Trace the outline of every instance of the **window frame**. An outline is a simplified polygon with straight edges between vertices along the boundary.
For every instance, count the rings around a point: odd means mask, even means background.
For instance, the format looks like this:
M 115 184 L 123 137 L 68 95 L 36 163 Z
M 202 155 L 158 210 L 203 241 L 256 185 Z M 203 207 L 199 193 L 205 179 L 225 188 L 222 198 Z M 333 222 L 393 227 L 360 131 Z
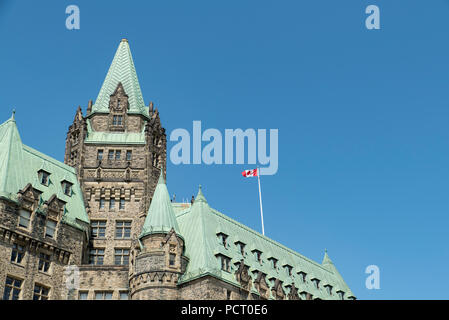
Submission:
M 19 227 L 28 230 L 30 229 L 31 224 L 32 212 L 28 210 L 24 209 L 20 209 L 19 212 L 18 228 Z M 25 226 L 21 224 L 23 218 L 24 219 L 27 221 L 27 226 Z M 21 214 L 23 213 L 27 213 L 28 215 L 28 217 L 25 217 Z
M 45 225 L 44 237 L 47 238 L 56 239 L 56 231 L 58 222 L 54 220 L 50 219 L 47 219 Z M 48 232 L 49 229 L 54 231 L 53 232 L 52 235 L 49 235 Z M 49 223 L 54 223 L 54 228 L 49 227 Z
M 115 227 L 115 239 L 122 239 L 120 240 L 127 239 L 131 239 L 132 225 L 132 220 L 116 220 Z M 126 232 L 129 228 L 129 236 L 126 237 Z M 120 235 L 119 237 L 118 232 L 120 229 Z
M 129 264 L 130 251 L 129 248 L 114 248 L 114 265 L 119 266 L 128 266 Z M 120 263 L 117 263 L 117 257 L 120 257 Z M 127 252 L 127 254 L 124 253 Z M 119 251 L 119 255 L 118 253 Z
M 51 263 L 51 255 L 48 254 L 43 252 L 39 252 L 38 263 L 38 271 L 41 272 L 48 274 L 50 273 Z
M 21 265 L 24 257 L 25 257 L 26 251 L 25 245 L 20 244 L 16 242 L 14 242 L 12 248 L 10 260 L 10 262 Z M 19 260 L 21 261 L 16 261 Z
M 3 295 L 3 300 L 19 300 L 21 299 L 22 287 L 24 280 L 13 276 L 7 275 L 5 281 L 5 283 Z M 12 280 L 10 284 L 8 284 L 8 280 Z M 16 284 L 17 281 L 20 282 L 18 286 Z M 16 297 L 16 299 L 13 298 Z
M 105 249 L 106 248 L 91 248 L 89 251 L 89 264 L 92 265 L 104 265 Z M 100 261 L 101 261 L 101 263 L 97 263 Z
M 40 283 L 35 283 L 33 291 L 33 298 L 34 302 L 36 300 L 49 300 L 50 294 L 50 290 L 51 288 L 44 285 L 38 284 Z M 40 288 L 41 289 L 37 292 L 36 293 L 36 288 Z M 43 293 L 43 290 L 46 290 L 46 294 Z M 36 298 L 37 296 L 37 299 Z

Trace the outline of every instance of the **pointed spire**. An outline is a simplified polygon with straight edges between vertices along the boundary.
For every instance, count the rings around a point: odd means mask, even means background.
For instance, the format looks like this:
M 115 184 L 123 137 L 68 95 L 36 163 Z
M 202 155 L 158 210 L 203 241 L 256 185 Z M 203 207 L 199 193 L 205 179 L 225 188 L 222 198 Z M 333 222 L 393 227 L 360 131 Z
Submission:
M 160 177 L 154 193 L 152 201 L 149 208 L 147 216 L 144 223 L 140 237 L 141 238 L 152 233 L 168 233 L 173 228 L 178 235 L 180 234 L 180 230 L 176 218 L 172 205 L 169 193 L 163 175 L 164 169 L 162 166 Z
M 202 192 L 202 187 L 200 184 L 199 187 L 198 193 L 195 199 L 194 203 L 199 202 L 203 202 L 207 204 L 207 201 L 203 193 Z
M 128 96 L 129 108 L 128 113 L 141 114 L 148 117 L 148 110 L 145 106 L 141 91 L 128 41 L 126 39 L 122 39 L 116 52 L 110 67 L 94 105 L 92 107 L 92 113 L 109 113 L 109 103 L 110 97 L 116 89 L 120 82 L 123 86 L 125 92 Z
M 328 266 L 332 265 L 333 267 L 333 263 L 329 257 L 327 251 L 327 249 L 325 249 L 325 252 L 324 257 L 322 263 L 323 266 L 329 265 Z
M 0 192 L 5 192 L 14 194 L 19 190 L 20 190 L 26 185 L 28 181 L 25 181 L 23 166 L 23 151 L 22 142 L 15 121 L 15 111 L 13 111 L 11 118 L 4 123 L 0 125 Z

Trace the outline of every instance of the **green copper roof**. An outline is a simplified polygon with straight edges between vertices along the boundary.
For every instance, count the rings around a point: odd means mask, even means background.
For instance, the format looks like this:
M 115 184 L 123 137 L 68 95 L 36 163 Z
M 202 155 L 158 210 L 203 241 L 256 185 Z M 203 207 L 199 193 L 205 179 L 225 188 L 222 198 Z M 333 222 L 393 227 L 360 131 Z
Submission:
M 93 131 L 90 121 L 90 119 L 87 119 L 87 133 L 85 143 L 100 144 L 108 144 L 131 145 L 138 145 L 145 144 L 145 138 L 144 125 L 141 132 L 111 132 Z
M 90 223 L 84 205 L 83 197 L 77 179 L 75 169 L 44 154 L 22 143 L 14 118 L 11 118 L 0 126 L 0 196 L 13 201 L 17 201 L 17 193 L 25 187 L 29 182 L 36 189 L 41 190 L 41 204 L 55 194 L 60 199 L 66 202 L 66 208 L 61 221 L 83 230 L 84 226 L 79 222 Z M 50 173 L 48 186 L 43 185 L 39 182 L 38 175 L 38 170 L 44 170 Z M 73 183 L 71 196 L 64 195 L 61 183 L 64 180 Z
M 275 278 L 281 280 L 286 294 L 289 292 L 287 286 L 294 283 L 299 293 L 305 291 L 313 295 L 313 298 L 330 299 L 338 299 L 337 291 L 344 291 L 346 298 L 354 296 L 335 268 L 329 268 L 328 264 L 329 258 L 327 257 L 322 265 L 243 225 L 210 207 L 200 188 L 192 207 L 177 211 L 177 219 L 181 232 L 185 240 L 185 253 L 189 260 L 186 272 L 180 279 L 178 283 L 184 283 L 208 275 L 213 276 L 239 287 L 235 274 L 239 261 L 243 259 L 254 279 L 254 272 L 261 271 L 266 274 L 267 285 L 271 286 L 270 280 Z M 231 259 L 231 272 L 222 271 L 219 255 L 224 255 Z M 221 232 L 228 235 L 226 248 L 222 243 L 218 236 Z M 257 262 L 253 250 L 258 250 L 262 252 L 262 263 Z M 241 254 L 236 242 L 241 242 L 245 244 L 245 256 Z M 303 283 L 297 272 L 302 271 L 307 273 L 307 282 Z M 273 268 L 268 258 L 278 259 L 277 268 Z M 290 265 L 293 269 L 292 276 L 288 275 L 284 265 Z M 319 289 L 310 281 L 314 278 L 321 280 Z M 329 295 L 324 285 L 331 284 L 333 294 Z M 256 293 L 254 285 L 252 291 Z
M 92 113 L 109 113 L 109 106 L 110 96 L 113 94 L 119 83 L 122 83 L 125 92 L 128 96 L 129 108 L 128 113 L 141 114 L 148 117 L 148 108 L 145 106 L 135 68 L 128 42 L 125 38 L 120 43 L 108 72 L 102 86 L 94 105 L 92 107 Z
M 161 233 L 159 232 L 168 233 L 173 228 L 178 235 L 181 233 L 176 219 L 172 205 L 168 191 L 163 175 L 163 170 L 162 168 L 158 183 L 155 190 L 141 233 L 140 238 L 152 233 Z

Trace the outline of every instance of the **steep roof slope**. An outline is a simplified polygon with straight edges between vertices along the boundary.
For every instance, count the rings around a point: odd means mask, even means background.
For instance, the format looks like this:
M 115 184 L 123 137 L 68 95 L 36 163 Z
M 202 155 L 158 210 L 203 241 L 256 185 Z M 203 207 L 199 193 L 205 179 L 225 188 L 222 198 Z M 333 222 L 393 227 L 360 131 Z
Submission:
M 180 230 L 175 215 L 166 184 L 163 175 L 164 171 L 162 167 L 158 182 L 143 226 L 142 231 L 139 237 L 140 238 L 152 233 L 169 232 L 173 228 L 178 235 L 180 234 Z
M 135 114 L 141 114 L 148 118 L 149 116 L 148 109 L 145 105 L 133 60 L 129 45 L 127 39 L 122 39 L 116 52 L 112 62 L 95 103 L 92 107 L 92 113 L 109 113 L 109 106 L 110 96 L 113 94 L 119 83 L 122 83 L 124 90 L 128 96 L 129 108 L 128 113 Z
M 75 169 L 32 148 L 23 144 L 18 131 L 14 117 L 0 125 L 0 196 L 13 201 L 17 201 L 17 192 L 21 190 L 29 183 L 36 189 L 42 192 L 41 197 L 41 203 L 45 202 L 55 195 L 60 199 L 66 202 L 65 211 L 61 221 L 80 229 L 84 229 L 84 226 L 78 222 L 89 223 L 89 219 L 85 209 L 82 192 L 77 179 Z M 38 179 L 38 171 L 43 170 L 50 173 L 48 185 L 42 185 Z M 72 184 L 72 192 L 70 196 L 64 194 L 61 183 L 64 179 Z

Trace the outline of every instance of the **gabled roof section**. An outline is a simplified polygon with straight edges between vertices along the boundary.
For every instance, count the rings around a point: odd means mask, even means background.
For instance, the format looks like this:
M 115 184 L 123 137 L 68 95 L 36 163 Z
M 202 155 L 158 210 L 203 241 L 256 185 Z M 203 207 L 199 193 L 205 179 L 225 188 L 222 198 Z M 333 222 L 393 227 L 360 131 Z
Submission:
M 148 108 L 145 106 L 137 75 L 129 45 L 127 39 L 122 39 L 116 52 L 110 67 L 94 105 L 92 107 L 92 114 L 97 113 L 109 113 L 109 105 L 110 97 L 115 91 L 120 82 L 128 96 L 129 108 L 128 113 L 133 114 L 141 114 L 148 118 Z
M 189 259 L 186 271 L 180 278 L 179 283 L 185 283 L 209 275 L 234 285 L 240 286 L 235 274 L 242 259 L 245 265 L 249 267 L 249 273 L 254 280 L 259 271 L 266 274 L 266 280 L 275 279 L 281 282 L 286 295 L 293 284 L 300 292 L 305 291 L 312 294 L 314 298 L 329 299 L 340 299 L 336 293 L 339 289 L 345 292 L 345 297 L 353 296 L 351 291 L 338 273 L 328 267 L 327 262 L 323 265 L 308 258 L 257 232 L 210 207 L 200 188 L 192 207 L 177 212 L 177 220 L 185 241 L 185 254 Z M 335 288 L 331 296 L 323 286 L 317 287 L 309 280 L 313 278 L 320 279 L 320 283 L 329 284 Z M 231 272 L 221 270 L 220 256 L 230 257 Z M 228 235 L 225 247 L 217 235 L 221 233 Z M 269 257 L 276 258 L 279 262 L 275 270 L 268 259 Z M 262 263 L 258 262 L 254 250 L 262 251 Z M 298 273 L 302 271 L 308 275 L 306 283 L 302 282 L 302 278 Z M 244 254 L 242 255 L 237 242 L 245 244 Z M 287 266 L 292 266 L 292 275 L 290 276 Z M 250 292 L 257 293 L 254 285 Z M 271 288 L 275 283 L 267 282 Z M 330 261 L 327 256 L 326 261 Z
M 147 235 L 154 233 L 168 233 L 173 228 L 178 235 L 180 235 L 180 231 L 174 212 L 168 191 L 163 175 L 164 170 L 161 167 L 161 173 L 146 218 L 139 238 L 142 238 Z
M 22 190 L 30 183 L 34 189 L 41 191 L 41 202 L 43 203 L 56 195 L 58 198 L 66 203 L 65 210 L 61 221 L 84 231 L 86 227 L 84 224 L 89 224 L 89 219 L 85 209 L 83 197 L 76 175 L 75 169 L 32 148 L 23 144 L 19 135 L 14 117 L 0 125 L 0 196 L 9 200 L 17 202 L 17 193 Z M 73 182 L 71 197 L 63 193 L 61 183 L 64 179 Z M 37 177 L 40 170 L 44 170 L 50 173 L 48 185 L 42 185 Z M 38 208 L 42 213 L 44 208 Z

